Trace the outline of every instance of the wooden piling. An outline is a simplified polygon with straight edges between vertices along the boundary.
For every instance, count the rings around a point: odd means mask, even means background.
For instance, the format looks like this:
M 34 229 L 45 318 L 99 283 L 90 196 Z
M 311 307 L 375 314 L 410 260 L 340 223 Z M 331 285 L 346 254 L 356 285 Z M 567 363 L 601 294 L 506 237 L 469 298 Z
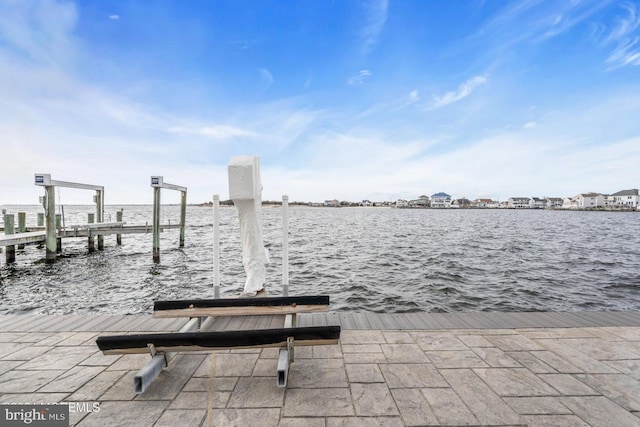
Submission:
M 18 212 L 18 233 L 25 233 L 26 231 L 26 213 L 24 212 Z M 18 244 L 20 245 L 17 245 L 17 249 L 24 249 L 26 245 L 22 244 Z
M 59 235 L 61 228 L 62 217 L 61 214 L 56 214 L 55 217 L 55 224 L 56 234 L 58 235 L 56 239 L 56 253 L 58 254 L 62 252 L 62 239 Z
M 13 214 L 4 214 L 4 229 L 5 235 L 10 235 L 14 234 L 15 230 L 15 222 L 14 224 L 15 219 Z M 6 246 L 5 252 L 6 262 L 7 264 L 15 262 L 15 246 L 11 245 L 12 246 Z
M 104 190 L 96 190 L 96 223 L 100 223 L 104 222 L 104 217 L 103 219 L 104 211 Z M 98 243 L 98 250 L 104 250 L 104 236 L 99 233 L 97 237 Z
M 116 212 L 116 221 L 118 222 L 122 222 L 123 215 L 123 211 L 121 208 L 120 210 Z M 116 237 L 116 241 L 117 245 L 121 245 L 122 243 L 122 239 L 121 234 L 117 234 Z
M 161 187 L 154 187 L 153 221 L 153 262 L 158 263 L 160 262 L 160 240 L 159 236 L 160 226 L 160 204 L 161 200 L 160 195 Z
M 90 252 L 94 252 L 95 250 L 95 241 L 94 237 L 91 232 L 91 229 L 89 229 L 88 246 L 88 251 Z M 88 224 L 93 224 L 94 222 L 95 214 L 91 213 L 88 213 Z
M 187 192 L 182 190 L 181 195 L 181 204 L 180 227 L 180 232 L 179 247 L 184 247 L 185 236 L 186 216 L 186 202 Z
M 46 192 L 45 201 L 45 216 L 46 238 L 46 262 L 51 263 L 55 262 L 57 254 L 56 250 L 57 248 L 57 243 L 56 239 L 57 235 L 57 231 L 55 225 L 55 186 L 48 185 L 44 187 Z

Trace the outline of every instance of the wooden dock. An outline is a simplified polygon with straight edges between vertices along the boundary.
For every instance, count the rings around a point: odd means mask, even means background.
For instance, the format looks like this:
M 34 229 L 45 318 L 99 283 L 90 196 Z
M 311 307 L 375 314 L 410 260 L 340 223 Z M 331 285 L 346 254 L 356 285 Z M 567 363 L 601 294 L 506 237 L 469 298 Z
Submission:
M 338 325 L 347 330 L 434 330 L 568 328 L 601 327 L 640 327 L 640 312 L 625 311 L 627 312 L 503 312 L 447 313 L 406 313 L 392 314 L 339 312 L 304 314 L 298 315 L 298 326 L 315 326 Z M 123 315 L 35 315 L 5 314 L 0 316 L 0 332 L 95 332 L 144 331 L 148 332 L 177 330 L 185 323 L 186 319 L 162 319 L 154 318 L 149 314 Z M 282 327 L 283 316 L 235 316 L 233 317 L 218 317 L 211 323 L 210 330 L 238 330 L 277 327 Z

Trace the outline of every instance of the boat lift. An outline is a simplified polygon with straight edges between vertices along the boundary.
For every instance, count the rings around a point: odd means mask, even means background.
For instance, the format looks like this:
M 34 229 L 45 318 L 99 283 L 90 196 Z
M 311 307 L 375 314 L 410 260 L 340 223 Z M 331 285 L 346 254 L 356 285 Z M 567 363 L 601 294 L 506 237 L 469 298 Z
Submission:
M 55 262 L 57 254 L 57 235 L 55 215 L 55 187 L 61 187 L 91 190 L 97 191 L 94 200 L 96 204 L 96 223 L 102 223 L 104 214 L 104 187 L 102 186 L 62 181 L 51 179 L 51 174 L 41 174 L 35 173 L 35 185 L 45 187 L 45 195 L 43 201 L 43 205 L 45 213 L 46 238 L 45 242 L 46 248 L 46 262 L 51 263 Z M 103 236 L 98 233 L 98 249 L 102 250 L 104 246 Z

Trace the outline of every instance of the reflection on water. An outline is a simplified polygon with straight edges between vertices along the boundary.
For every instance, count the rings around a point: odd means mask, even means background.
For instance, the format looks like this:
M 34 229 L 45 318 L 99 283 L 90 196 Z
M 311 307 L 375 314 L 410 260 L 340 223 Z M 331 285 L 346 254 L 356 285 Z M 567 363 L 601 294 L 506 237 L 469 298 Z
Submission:
M 391 312 L 517 311 L 640 310 L 640 213 L 509 210 L 401 210 L 381 208 L 289 208 L 290 295 L 330 294 L 332 310 Z M 185 248 L 178 248 L 178 229 L 161 234 L 161 264 L 152 263 L 152 235 L 123 235 L 123 246 L 115 245 L 115 236 L 105 236 L 105 251 L 87 254 L 86 239 L 65 239 L 62 255 L 53 266 L 43 263 L 44 250 L 33 245 L 17 252 L 17 263 L 8 266 L 1 259 L 0 276 L 0 313 L 149 313 L 155 299 L 213 298 L 212 208 L 188 207 Z M 237 219 L 234 208 L 221 208 L 221 293 L 224 298 L 238 295 L 244 283 Z M 281 217 L 279 208 L 264 208 L 263 212 L 265 243 L 270 252 L 271 263 L 268 268 L 269 291 L 273 295 L 280 295 L 282 266 Z M 151 222 L 151 206 L 124 206 L 124 220 L 130 225 Z M 92 207 L 65 206 L 66 224 L 81 224 Z M 179 206 L 164 206 L 162 223 L 179 222 Z M 23 209 L 28 212 L 28 225 L 35 225 L 37 208 L 5 206 L 11 214 Z M 114 215 L 119 206 L 107 206 L 107 218 Z

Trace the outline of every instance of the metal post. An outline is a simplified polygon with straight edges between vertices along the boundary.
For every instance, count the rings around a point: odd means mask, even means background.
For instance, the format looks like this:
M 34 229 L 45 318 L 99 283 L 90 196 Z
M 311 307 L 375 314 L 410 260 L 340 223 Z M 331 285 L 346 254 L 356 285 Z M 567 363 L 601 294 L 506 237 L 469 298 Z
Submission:
M 57 235 L 55 224 L 55 186 L 45 186 L 45 190 L 46 194 L 45 199 L 45 216 L 46 238 L 46 263 L 54 263 L 56 259 L 57 241 L 56 239 Z
M 91 228 L 89 226 L 88 231 L 89 235 L 88 240 L 88 251 L 90 252 L 94 252 L 95 250 L 95 243 Z M 94 220 L 95 214 L 92 213 L 88 213 L 88 224 L 93 224 Z
M 26 231 L 26 213 L 24 212 L 18 212 L 18 233 L 25 233 Z M 24 249 L 26 245 L 22 244 L 20 244 L 16 246 L 19 249 Z
M 123 216 L 123 211 L 121 208 L 120 210 L 116 212 L 116 221 L 118 222 L 122 222 Z M 116 241 L 117 245 L 121 245 L 122 243 L 122 239 L 121 234 L 117 234 L 116 237 Z
M 186 206 L 187 192 L 182 190 L 181 195 L 181 204 L 180 227 L 180 234 L 179 247 L 184 247 L 185 234 L 186 218 Z
M 283 265 L 282 275 L 283 287 L 283 296 L 288 296 L 289 284 L 289 273 L 288 266 L 289 262 L 288 245 L 288 195 L 283 195 L 282 200 L 282 225 L 283 229 L 282 232 L 282 259 Z
M 157 187 L 154 187 L 154 193 L 153 216 L 153 260 L 156 264 L 160 262 L 160 244 L 159 240 L 160 216 L 160 192 L 161 188 Z
M 220 216 L 219 195 L 213 195 L 214 223 L 214 240 L 213 244 L 214 267 L 214 298 L 220 298 L 220 241 L 219 228 Z
M 104 217 L 103 219 L 104 211 L 104 190 L 96 190 L 96 223 L 100 223 L 104 222 Z M 98 243 L 98 250 L 104 250 L 104 236 L 99 233 L 97 237 Z
M 13 214 L 4 214 L 4 231 L 5 235 L 11 235 L 15 233 L 14 224 L 15 219 Z M 15 262 L 15 246 L 11 245 L 6 247 L 6 252 L 5 250 L 6 260 L 7 264 Z

